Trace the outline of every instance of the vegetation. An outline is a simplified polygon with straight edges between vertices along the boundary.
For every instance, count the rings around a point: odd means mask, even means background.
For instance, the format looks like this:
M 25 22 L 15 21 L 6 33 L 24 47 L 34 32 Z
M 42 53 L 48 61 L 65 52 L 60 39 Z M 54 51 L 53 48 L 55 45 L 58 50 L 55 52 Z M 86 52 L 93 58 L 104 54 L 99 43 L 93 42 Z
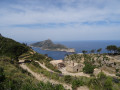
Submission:
M 89 82 L 88 86 L 89 86 L 91 90 L 119 90 L 120 88 L 120 83 L 116 83 L 114 80 L 114 78 L 106 76 L 102 71 L 101 74 L 100 72 L 97 78 L 95 77 L 91 78 L 91 80 Z M 116 80 L 120 81 L 120 80 L 116 78 L 115 80 Z
M 110 50 L 110 53 L 115 53 L 117 50 L 117 46 L 113 45 L 109 45 L 111 46 L 107 46 L 106 48 L 109 52 Z
M 84 72 L 90 74 L 92 74 L 94 72 L 95 66 L 93 66 L 93 65 L 89 63 L 85 63 L 85 67 L 83 69 Z
M 1 57 L 0 60 L 0 90 L 65 90 L 62 85 L 54 85 L 48 82 L 46 83 L 40 82 L 36 80 L 32 75 L 31 77 L 31 74 L 21 68 L 17 65 L 13 64 L 11 64 L 9 58 L 7 58 Z
M 30 48 L 25 45 L 26 44 L 21 44 L 11 39 L 3 37 L 0 37 L 0 56 L 7 56 L 11 58 L 12 60 L 15 59 L 13 60 L 18 60 L 18 57 L 24 53 L 26 53 Z
M 75 79 L 72 83 L 72 89 L 74 90 L 78 89 L 76 88 L 82 86 L 86 83 L 84 83 L 83 80 L 79 79 Z
M 118 47 L 114 45 L 110 45 L 105 48 L 110 52 L 108 53 L 115 54 L 120 54 L 120 47 Z
M 83 50 L 82 53 L 85 54 L 88 52 L 85 50 Z
M 33 61 L 36 60 L 43 64 L 48 68 L 54 71 L 55 72 L 61 73 L 61 71 L 59 71 L 57 67 L 53 66 L 50 62 L 52 59 L 44 55 L 37 53 L 35 53 L 26 58 L 28 61 L 28 59 Z
M 72 85 L 72 89 L 75 90 L 79 87 L 84 85 L 88 86 L 91 90 L 120 90 L 120 79 L 115 77 L 110 77 L 106 76 L 102 71 L 97 77 L 94 76 L 89 78 L 85 77 L 75 77 L 68 75 L 64 75 L 55 67 L 52 64 L 48 63 L 52 60 L 49 57 L 36 53 L 24 44 L 21 44 L 11 39 L 3 37 L 4 36 L 0 35 L 0 90 L 65 90 L 62 85 L 54 85 L 48 82 L 46 83 L 40 82 L 35 79 L 30 73 L 20 67 L 19 64 L 13 63 L 13 60 L 17 60 L 19 59 L 26 60 L 26 62 L 30 61 L 30 62 L 25 64 L 33 71 L 49 78 L 49 79 L 53 79 L 59 82 L 70 84 Z M 84 66 L 83 70 L 85 73 L 92 74 L 94 70 L 95 66 L 94 67 L 95 58 L 96 56 L 96 59 L 99 63 L 99 59 L 101 56 L 99 55 L 102 49 L 101 48 L 97 50 L 96 51 L 98 54 L 91 55 L 93 54 L 87 54 L 86 55 L 87 51 L 83 50 L 84 55 L 80 56 L 76 54 L 70 56 L 71 58 L 71 60 L 77 60 L 77 62 L 81 62 L 80 61 L 83 57 L 85 61 L 84 62 L 85 66 Z M 116 53 L 120 53 L 120 47 L 118 47 L 111 45 L 106 48 L 110 53 L 114 54 Z M 43 64 L 50 69 L 54 71 L 55 71 L 55 73 L 47 71 L 47 70 L 43 68 L 36 62 L 33 60 L 36 60 Z M 120 75 L 117 68 L 116 71 L 116 76 L 120 76 Z M 103 55 L 103 61 L 106 60 L 108 60 L 108 58 Z M 95 53 L 95 51 L 96 50 L 91 50 L 91 53 Z M 78 58 L 80 59 L 77 59 Z
M 65 83 L 63 82 L 70 84 L 72 84 L 72 82 L 77 82 L 75 81 L 79 79 L 81 82 L 81 80 L 85 83 L 83 84 L 87 84 L 89 79 L 90 78 L 84 77 L 75 77 L 68 75 L 63 75 L 59 73 L 56 73 L 50 72 L 44 69 L 37 64 L 39 63 L 37 63 L 33 61 L 34 62 L 28 63 L 27 62 L 27 66 L 32 70 L 37 73 L 43 74 L 45 76 L 51 79 L 58 80 L 56 81 L 61 82 Z M 74 85 L 76 84 L 78 83 L 74 83 Z M 76 87 L 78 86 L 77 84 Z
M 99 55 L 102 50 L 102 48 L 101 48 L 97 50 L 97 52 Z

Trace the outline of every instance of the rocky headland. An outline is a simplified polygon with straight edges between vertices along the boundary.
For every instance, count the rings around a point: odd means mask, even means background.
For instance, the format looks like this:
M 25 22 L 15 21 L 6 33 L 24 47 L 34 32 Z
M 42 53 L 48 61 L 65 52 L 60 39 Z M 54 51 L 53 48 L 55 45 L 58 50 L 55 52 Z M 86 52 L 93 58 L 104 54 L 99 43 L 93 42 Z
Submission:
M 67 48 L 66 46 L 59 44 L 55 44 L 49 39 L 44 41 L 43 41 L 31 44 L 30 46 L 33 47 L 38 47 L 42 49 L 43 50 L 47 50 L 56 51 L 60 51 L 71 52 L 75 52 L 75 49 L 71 48 Z

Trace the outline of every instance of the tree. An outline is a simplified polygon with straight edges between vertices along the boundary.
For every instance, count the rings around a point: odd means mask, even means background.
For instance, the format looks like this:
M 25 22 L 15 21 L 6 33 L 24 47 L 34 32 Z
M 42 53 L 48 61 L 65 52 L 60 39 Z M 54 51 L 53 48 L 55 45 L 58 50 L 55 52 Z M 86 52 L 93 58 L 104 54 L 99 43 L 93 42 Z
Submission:
M 120 47 L 119 48 L 118 46 L 117 51 L 120 55 Z
M 99 55 L 102 50 L 102 48 L 101 48 L 97 50 L 97 53 L 99 53 Z
M 110 45 L 105 48 L 109 51 L 111 51 L 109 52 L 114 54 L 115 52 L 116 54 L 117 48 L 118 50 L 117 46 L 113 45 Z
M 92 74 L 94 72 L 94 68 L 95 68 L 92 64 L 88 63 L 86 63 L 84 68 L 83 69 L 84 72 L 90 74 Z
M 85 54 L 88 52 L 85 50 L 83 50 L 82 53 Z
M 89 52 L 94 53 L 95 53 L 95 50 L 93 49 Z

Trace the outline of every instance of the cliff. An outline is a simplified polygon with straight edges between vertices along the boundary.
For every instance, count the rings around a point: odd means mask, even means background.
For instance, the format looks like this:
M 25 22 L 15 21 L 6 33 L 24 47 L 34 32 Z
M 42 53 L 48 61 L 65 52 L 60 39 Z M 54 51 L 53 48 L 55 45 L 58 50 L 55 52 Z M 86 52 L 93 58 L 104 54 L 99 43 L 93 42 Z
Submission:
M 71 48 L 67 48 L 66 46 L 59 44 L 55 44 L 49 39 L 44 41 L 43 41 L 31 44 L 30 46 L 34 47 L 38 47 L 44 50 L 58 51 L 62 51 L 71 52 L 75 52 L 75 50 Z

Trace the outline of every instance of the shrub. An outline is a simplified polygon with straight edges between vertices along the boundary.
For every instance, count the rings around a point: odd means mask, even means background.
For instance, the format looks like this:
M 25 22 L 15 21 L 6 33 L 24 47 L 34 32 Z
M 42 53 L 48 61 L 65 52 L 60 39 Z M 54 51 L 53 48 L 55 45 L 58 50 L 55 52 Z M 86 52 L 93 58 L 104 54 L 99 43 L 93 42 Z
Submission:
M 120 77 L 120 73 L 115 73 L 117 74 L 115 75 Z
M 4 81 L 5 79 L 4 70 L 1 66 L 0 68 L 0 82 Z
M 105 79 L 106 77 L 106 75 L 102 72 L 101 72 L 96 76 L 100 79 Z
M 107 90 L 112 90 L 112 82 L 111 78 L 107 78 L 104 84 L 104 88 Z
M 116 69 L 116 73 L 119 72 L 119 69 Z
M 86 63 L 84 69 L 83 67 L 83 71 L 86 73 L 91 74 L 94 72 L 94 68 L 96 68 L 91 64 Z
M 37 62 L 33 61 L 32 60 L 32 64 L 36 67 L 41 68 L 41 67 Z
M 64 77 L 64 81 L 67 83 L 71 83 L 72 79 L 73 78 L 69 75 L 67 75 Z
M 75 89 L 80 86 L 83 86 L 84 84 L 84 82 L 82 80 L 76 79 L 74 80 L 73 80 L 72 84 L 72 88 Z

